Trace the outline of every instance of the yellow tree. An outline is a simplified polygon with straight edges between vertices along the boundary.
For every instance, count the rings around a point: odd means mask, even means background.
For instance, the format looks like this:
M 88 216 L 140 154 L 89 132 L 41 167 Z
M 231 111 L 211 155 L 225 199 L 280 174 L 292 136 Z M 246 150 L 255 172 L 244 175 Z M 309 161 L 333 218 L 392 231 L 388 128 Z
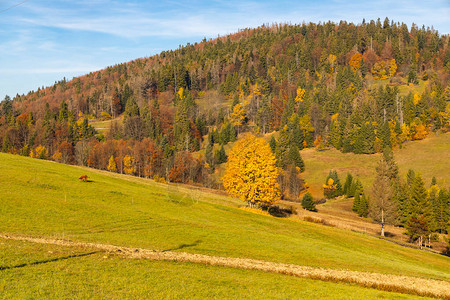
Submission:
M 107 168 L 109 170 L 115 172 L 117 171 L 117 166 L 113 155 L 111 155 L 110 159 L 109 157 L 109 162 Z
M 389 70 L 389 74 L 391 77 L 394 76 L 397 70 L 397 65 L 395 59 L 393 59 L 390 61 Z
M 230 152 L 227 160 L 225 173 L 222 179 L 226 191 L 231 195 L 249 203 L 249 205 L 264 206 L 271 206 L 279 200 L 281 196 L 280 189 L 277 179 L 279 171 L 276 165 L 276 159 L 270 147 L 265 140 L 249 134 L 237 142 Z
M 349 63 L 349 64 L 352 70 L 355 72 L 360 69 L 361 65 L 361 61 L 363 57 L 362 56 L 360 53 L 356 53 L 350 58 Z
M 303 89 L 300 87 L 298 87 L 297 90 L 297 94 L 295 100 L 296 104 L 297 102 L 301 102 L 305 99 L 304 98 L 306 92 L 305 89 Z
M 237 126 L 239 132 L 239 130 L 240 125 L 242 125 L 245 118 L 245 113 L 244 108 L 240 105 L 242 104 L 237 104 L 233 107 L 233 111 L 231 112 L 230 119 L 232 125 Z
M 134 165 L 133 167 L 134 159 L 129 155 L 125 155 L 123 159 L 124 167 L 124 171 L 126 174 L 130 174 L 134 173 Z

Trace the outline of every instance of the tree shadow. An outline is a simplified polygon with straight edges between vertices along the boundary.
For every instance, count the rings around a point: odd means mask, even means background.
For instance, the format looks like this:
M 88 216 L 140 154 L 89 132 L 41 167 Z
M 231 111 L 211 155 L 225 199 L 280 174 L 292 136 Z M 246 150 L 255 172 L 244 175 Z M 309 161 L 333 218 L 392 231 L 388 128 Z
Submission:
M 196 246 L 202 242 L 201 240 L 198 240 L 190 244 L 182 244 L 175 248 L 170 249 L 162 250 L 162 252 L 174 251 L 190 247 Z
M 0 271 L 12 269 L 21 268 L 29 266 L 37 265 L 42 264 L 59 261 L 66 260 L 71 258 L 75 258 L 87 256 L 101 252 L 102 251 L 94 251 L 96 252 L 92 252 L 80 254 L 71 255 L 67 256 L 44 260 L 27 263 L 20 264 L 12 266 L 0 266 Z

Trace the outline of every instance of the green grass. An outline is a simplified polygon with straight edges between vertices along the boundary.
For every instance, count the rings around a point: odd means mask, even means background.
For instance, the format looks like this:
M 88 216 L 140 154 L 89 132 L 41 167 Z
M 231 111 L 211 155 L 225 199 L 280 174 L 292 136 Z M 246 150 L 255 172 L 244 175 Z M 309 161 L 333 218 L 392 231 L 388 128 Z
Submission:
M 381 159 L 381 154 L 377 154 L 367 155 L 363 154 L 343 153 L 334 149 L 323 151 L 317 151 L 314 149 L 305 149 L 300 152 L 305 162 L 306 169 L 303 175 L 306 181 L 310 185 L 312 193 L 316 197 L 323 197 L 322 186 L 330 169 L 337 170 L 343 186 L 347 172 L 360 178 L 366 190 L 370 191 L 375 175 L 375 169 L 379 160 Z M 433 133 L 424 140 L 409 142 L 402 145 L 402 149 L 394 149 L 394 155 L 399 167 L 400 175 L 404 179 L 408 170 L 412 169 L 421 174 L 427 186 L 431 183 L 432 176 L 436 176 L 439 185 L 445 187 L 450 184 L 450 142 L 450 133 L 440 134 L 437 135 Z
M 36 244 L 25 242 L 0 240 L 0 294 L 3 299 L 71 299 L 75 298 L 90 299 L 122 299 L 137 298 L 168 299 L 176 298 L 203 299 L 207 298 L 258 299 L 375 299 L 383 298 L 396 299 L 419 299 L 419 297 L 386 292 L 361 287 L 351 284 L 325 282 L 257 271 L 236 269 L 195 264 L 133 259 L 125 259 L 111 254 L 97 253 L 84 249 L 65 248 L 60 246 Z
M 152 181 L 129 176 L 124 176 L 12 155 L 0 154 L 0 167 L 2 171 L 0 179 L 0 232 L 64 238 L 75 240 L 163 250 L 170 250 L 221 256 L 242 257 L 328 268 L 337 268 L 450 280 L 450 261 L 447 257 L 403 247 L 362 234 L 306 222 L 299 222 L 251 213 L 237 208 L 237 200 L 209 193 L 187 190 L 181 187 L 157 184 Z M 82 174 L 87 174 L 93 182 L 83 183 L 77 179 Z

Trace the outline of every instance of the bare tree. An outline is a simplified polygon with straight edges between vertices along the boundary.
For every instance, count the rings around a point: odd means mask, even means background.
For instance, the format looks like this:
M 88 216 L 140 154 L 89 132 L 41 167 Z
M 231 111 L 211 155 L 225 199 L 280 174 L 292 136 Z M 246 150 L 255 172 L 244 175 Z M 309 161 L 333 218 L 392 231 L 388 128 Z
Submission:
M 385 224 L 394 224 L 396 217 L 396 207 L 393 198 L 394 195 L 389 176 L 389 172 L 387 163 L 383 158 L 379 163 L 376 169 L 377 171 L 377 175 L 373 184 L 372 189 L 372 199 L 370 203 L 369 212 L 371 218 L 376 222 L 381 223 L 381 236 L 385 236 L 384 227 Z

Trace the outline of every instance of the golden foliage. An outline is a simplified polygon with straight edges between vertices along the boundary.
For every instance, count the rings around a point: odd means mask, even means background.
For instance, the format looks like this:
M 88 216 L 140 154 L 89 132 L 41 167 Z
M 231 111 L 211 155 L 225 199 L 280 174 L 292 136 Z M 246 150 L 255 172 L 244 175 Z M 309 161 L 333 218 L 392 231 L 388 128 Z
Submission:
M 222 179 L 225 188 L 230 195 L 256 205 L 266 205 L 270 206 L 277 202 L 281 197 L 280 188 L 277 179 L 279 171 L 276 165 L 276 159 L 271 149 L 265 140 L 249 134 L 237 142 L 231 150 L 226 165 L 226 170 Z
M 107 168 L 109 170 L 114 172 L 117 171 L 117 166 L 113 155 L 111 155 L 110 159 L 109 157 L 109 162 Z
M 416 105 L 420 102 L 421 98 L 421 97 L 419 93 L 415 93 L 413 98 L 413 102 L 415 106 Z
M 389 74 L 391 77 L 394 76 L 397 70 L 397 65 L 395 59 L 393 59 L 390 61 L 389 68 Z
M 350 58 L 349 63 L 349 65 L 354 72 L 355 72 L 360 69 L 361 65 L 362 55 L 360 53 L 356 53 Z
M 134 159 L 129 155 L 125 155 L 123 159 L 124 167 L 124 171 L 126 174 L 130 174 L 134 173 L 134 165 L 133 167 Z
M 230 117 L 231 117 L 230 119 L 231 123 L 235 126 L 240 126 L 245 118 L 245 114 L 244 109 L 240 104 L 236 104 L 233 108 L 233 110 Z
M 304 95 L 305 97 L 306 90 L 301 88 L 302 87 L 298 87 L 297 90 L 297 94 L 295 100 L 296 104 L 298 102 L 302 102 L 304 99 Z

